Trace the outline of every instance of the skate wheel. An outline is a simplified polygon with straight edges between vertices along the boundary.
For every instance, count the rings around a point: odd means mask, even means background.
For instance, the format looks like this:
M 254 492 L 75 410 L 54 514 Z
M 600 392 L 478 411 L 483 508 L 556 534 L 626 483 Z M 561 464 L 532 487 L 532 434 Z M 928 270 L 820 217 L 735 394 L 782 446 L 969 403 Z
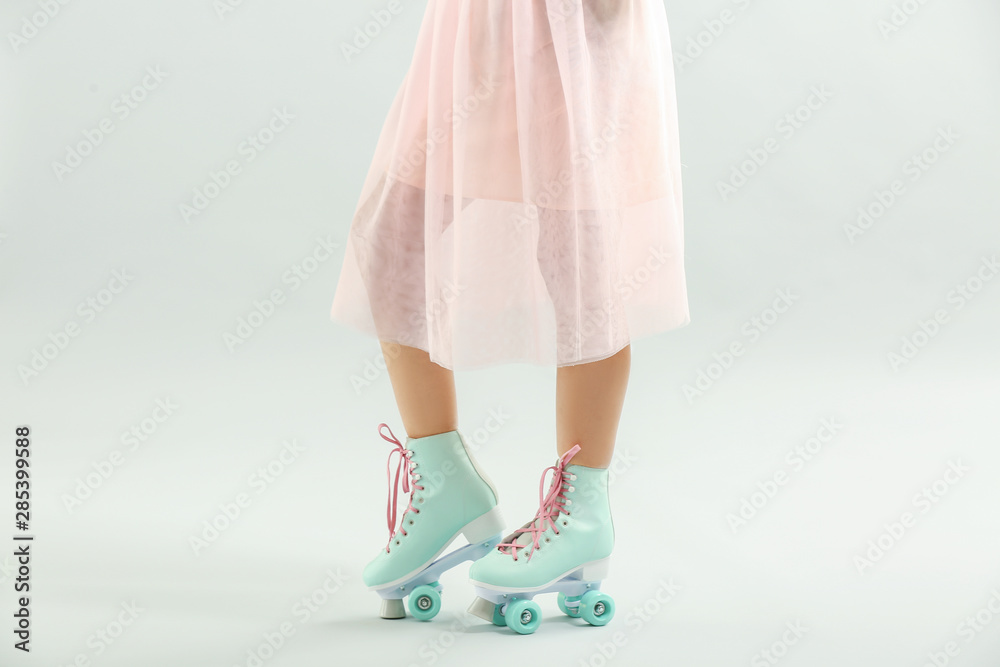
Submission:
M 579 611 L 579 615 L 591 625 L 602 626 L 606 624 L 613 618 L 615 611 L 615 605 L 611 596 L 600 591 L 592 590 L 584 594 L 580 600 Z
M 531 600 L 522 599 L 516 600 L 508 604 L 504 614 L 506 625 L 511 629 L 520 634 L 531 634 L 536 630 L 541 620 L 541 613 L 539 605 Z
M 426 585 L 422 585 L 413 590 L 409 597 L 409 608 L 412 615 L 419 620 L 429 620 L 437 615 L 441 607 L 441 601 L 439 592 L 431 586 Z
M 564 593 L 560 592 L 557 597 L 557 602 L 561 611 L 571 617 L 578 618 L 580 615 L 579 607 L 573 608 L 568 607 L 566 603 L 567 600 L 575 602 L 580 598 L 568 598 Z
M 501 612 L 501 605 L 499 604 L 494 605 L 492 623 L 496 626 L 503 626 L 507 625 L 505 617 Z

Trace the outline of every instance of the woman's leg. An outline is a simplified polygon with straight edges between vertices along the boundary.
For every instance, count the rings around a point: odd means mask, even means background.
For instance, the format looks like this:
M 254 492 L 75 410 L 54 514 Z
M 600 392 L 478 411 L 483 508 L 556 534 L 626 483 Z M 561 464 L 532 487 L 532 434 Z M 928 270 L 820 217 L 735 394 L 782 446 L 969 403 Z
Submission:
M 557 430 L 557 452 L 560 456 L 576 444 L 580 444 L 581 449 L 572 459 L 573 464 L 597 468 L 607 467 L 611 462 L 629 377 L 631 357 L 629 344 L 620 351 L 607 359 L 589 363 L 559 367 L 557 371 L 556 404 Z
M 558 462 L 549 487 L 548 500 L 532 522 L 540 534 L 517 530 L 501 542 L 500 546 L 472 564 L 468 574 L 480 597 L 468 608 L 470 612 L 486 620 L 495 622 L 505 594 L 520 596 L 540 582 L 560 582 L 543 587 L 544 592 L 560 591 L 560 606 L 567 615 L 581 616 L 591 624 L 602 625 L 614 616 L 614 602 L 610 597 L 591 587 L 606 577 L 607 561 L 614 549 L 615 535 L 609 498 L 610 464 L 612 457 L 630 369 L 630 345 L 626 346 L 616 354 L 597 362 L 557 367 L 557 448 L 560 458 L 577 444 L 581 449 L 562 467 Z M 540 610 L 534 602 L 518 600 L 513 615 L 507 610 L 505 618 L 511 628 L 517 630 L 518 619 L 525 624 L 523 613 L 527 611 L 530 622 Z M 544 555 L 533 559 L 536 549 Z
M 380 341 L 398 408 L 407 435 L 414 439 L 457 430 L 457 408 L 455 384 L 453 372 L 431 361 L 427 352 L 413 347 Z

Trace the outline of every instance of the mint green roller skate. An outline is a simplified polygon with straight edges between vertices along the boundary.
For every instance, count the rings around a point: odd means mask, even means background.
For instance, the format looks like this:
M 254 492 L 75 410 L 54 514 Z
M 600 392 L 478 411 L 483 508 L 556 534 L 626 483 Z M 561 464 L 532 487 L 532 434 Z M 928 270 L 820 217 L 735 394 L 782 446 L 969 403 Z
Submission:
M 384 549 L 365 567 L 362 577 L 364 584 L 382 598 L 381 618 L 402 618 L 406 616 L 402 599 L 408 595 L 411 614 L 421 620 L 430 620 L 440 611 L 441 584 L 437 580 L 443 572 L 465 561 L 478 559 L 495 547 L 500 541 L 504 528 L 495 487 L 477 465 L 458 430 L 415 439 L 407 437 L 405 446 L 394 436 L 388 426 L 382 422 L 378 430 L 383 439 L 395 444 L 387 463 L 390 492 L 386 511 L 390 538 Z M 403 493 L 411 493 L 408 505 L 395 529 L 397 492 L 404 461 L 408 464 L 403 475 Z M 469 544 L 443 556 L 443 552 L 461 533 Z M 399 455 L 394 482 L 389 469 L 393 454 Z M 389 430 L 390 438 L 382 434 L 382 426 Z
M 559 608 L 569 616 L 582 618 L 593 625 L 605 625 L 614 617 L 615 606 L 612 598 L 600 590 L 601 582 L 607 576 L 609 559 L 614 543 L 614 532 L 608 496 L 608 469 L 566 464 L 581 448 L 575 445 L 543 472 L 539 490 L 540 506 L 535 518 L 508 536 L 487 555 L 472 564 L 469 575 L 477 596 L 467 611 L 497 625 L 505 625 L 519 634 L 530 634 L 536 630 L 541 620 L 540 606 L 531 598 L 542 593 L 557 592 Z M 542 496 L 547 470 L 556 471 L 547 493 Z

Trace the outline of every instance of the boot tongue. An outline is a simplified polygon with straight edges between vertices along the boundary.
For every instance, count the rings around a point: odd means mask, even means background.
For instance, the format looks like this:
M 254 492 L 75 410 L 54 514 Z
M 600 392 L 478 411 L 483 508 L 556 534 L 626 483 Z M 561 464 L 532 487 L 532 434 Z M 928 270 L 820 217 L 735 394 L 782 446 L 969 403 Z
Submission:
M 531 545 L 533 544 L 532 533 L 529 529 L 533 527 L 539 529 L 539 534 L 549 527 L 547 522 L 537 517 L 517 530 L 521 533 L 514 539 L 504 541 L 528 547 L 520 552 L 523 554 L 530 553 L 533 549 Z M 550 484 L 548 492 L 552 492 L 553 486 L 562 484 L 562 476 L 557 470 Z M 554 514 L 551 517 L 554 521 L 559 514 Z M 508 547 L 504 550 L 509 553 L 511 547 Z
M 531 532 L 527 529 L 537 524 L 538 520 L 530 522 L 524 527 L 519 530 L 524 531 L 517 538 L 513 540 L 513 544 L 528 545 L 532 543 Z
M 535 526 L 539 523 L 540 519 L 534 519 L 515 531 L 518 536 L 513 539 L 505 539 L 502 541 L 508 544 L 513 543 L 527 548 L 518 550 L 518 557 L 524 556 L 530 553 L 533 549 L 532 532 L 528 529 Z M 504 553 L 510 554 L 514 547 L 508 546 L 502 547 Z

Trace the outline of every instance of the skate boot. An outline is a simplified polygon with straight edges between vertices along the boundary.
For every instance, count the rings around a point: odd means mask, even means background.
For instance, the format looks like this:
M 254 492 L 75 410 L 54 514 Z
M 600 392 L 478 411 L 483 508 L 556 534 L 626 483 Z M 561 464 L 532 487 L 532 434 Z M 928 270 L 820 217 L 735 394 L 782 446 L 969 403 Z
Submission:
M 609 559 L 614 543 L 614 532 L 608 496 L 608 469 L 566 464 L 581 448 L 576 444 L 543 473 L 539 488 L 540 506 L 534 519 L 503 539 L 499 545 L 471 566 L 469 575 L 477 596 L 468 609 L 471 613 L 497 625 L 505 625 L 522 635 L 536 631 L 541 619 L 540 607 L 532 598 L 542 593 L 557 592 L 559 608 L 569 616 L 582 618 L 593 625 L 605 625 L 613 617 L 615 609 L 613 598 L 600 590 L 601 581 L 607 576 Z M 547 494 L 541 496 L 547 470 L 555 470 Z
M 381 618 L 404 618 L 405 614 L 402 598 L 409 596 L 410 614 L 421 620 L 429 620 L 439 612 L 441 586 L 437 579 L 443 572 L 465 561 L 480 558 L 500 542 L 504 528 L 495 487 L 477 465 L 458 430 L 415 439 L 407 437 L 405 447 L 384 423 L 379 425 L 379 435 L 396 446 L 390 452 L 387 467 L 390 488 L 387 511 L 387 521 L 390 537 L 385 547 L 363 570 L 363 583 L 382 598 Z M 410 493 L 409 502 L 396 528 L 396 502 L 401 473 L 403 493 Z M 461 533 L 469 543 L 445 555 L 441 554 Z M 394 481 L 390 469 L 393 455 L 399 456 Z M 382 426 L 389 430 L 389 438 L 382 433 Z

